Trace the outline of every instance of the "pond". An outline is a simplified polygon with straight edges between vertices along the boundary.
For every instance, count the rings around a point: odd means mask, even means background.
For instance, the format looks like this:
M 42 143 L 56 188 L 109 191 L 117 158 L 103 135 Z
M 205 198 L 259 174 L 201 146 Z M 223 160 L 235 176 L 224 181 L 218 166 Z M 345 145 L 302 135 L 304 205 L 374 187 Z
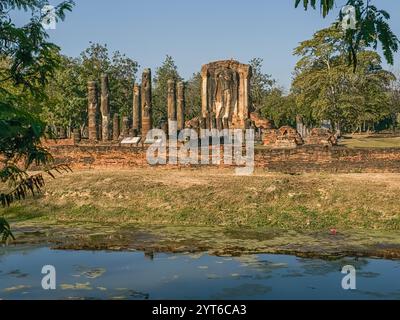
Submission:
M 177 254 L 161 253 L 147 254 L 136 251 L 117 252 L 113 251 L 88 251 L 54 250 L 47 247 L 34 247 L 15 246 L 0 248 L 0 299 L 400 299 L 400 261 L 349 257 L 336 260 L 311 259 L 285 255 L 262 254 L 233 257 L 221 257 L 209 255 L 205 253 L 189 253 Z M 343 290 L 341 285 L 344 275 L 341 271 L 344 265 L 353 265 L 356 270 L 356 290 Z M 43 290 L 41 283 L 44 276 L 41 272 L 44 265 L 53 265 L 56 271 L 56 290 Z

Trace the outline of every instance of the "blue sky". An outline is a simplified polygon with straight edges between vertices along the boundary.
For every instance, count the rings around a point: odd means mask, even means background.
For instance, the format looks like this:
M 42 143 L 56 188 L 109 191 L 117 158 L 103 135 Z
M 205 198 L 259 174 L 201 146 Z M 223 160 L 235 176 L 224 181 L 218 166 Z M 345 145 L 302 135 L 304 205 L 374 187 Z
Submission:
M 264 71 L 272 75 L 283 87 L 290 88 L 291 74 L 297 58 L 292 56 L 293 48 L 301 41 L 311 37 L 315 31 L 327 26 L 336 18 L 339 8 L 324 20 L 318 10 L 305 12 L 302 8 L 294 9 L 294 0 L 113 0 L 75 0 L 76 6 L 72 13 L 68 14 L 66 21 L 58 25 L 56 30 L 50 30 L 51 40 L 61 46 L 63 53 L 75 57 L 92 42 L 107 43 L 111 51 L 119 50 L 139 62 L 142 68 L 149 67 L 153 70 L 161 64 L 167 54 L 173 56 L 182 76 L 187 79 L 195 72 L 200 71 L 201 65 L 210 61 L 233 58 L 245 63 L 254 57 L 264 58 Z M 392 14 L 391 25 L 393 30 L 400 38 L 400 0 L 373 0 L 379 8 L 388 10 Z M 399 65 L 400 53 L 396 53 L 396 69 Z M 53 0 L 52 4 L 57 4 L 59 0 Z

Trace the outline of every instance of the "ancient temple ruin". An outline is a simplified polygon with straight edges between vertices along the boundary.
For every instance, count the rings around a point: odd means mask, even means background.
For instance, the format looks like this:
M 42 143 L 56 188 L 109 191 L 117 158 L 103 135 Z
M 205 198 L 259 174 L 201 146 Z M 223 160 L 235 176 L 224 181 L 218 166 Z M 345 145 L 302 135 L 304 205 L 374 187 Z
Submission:
M 201 95 L 201 113 L 191 120 L 185 121 L 185 84 L 170 78 L 167 83 L 167 98 L 165 108 L 168 121 L 159 126 L 167 132 L 170 128 L 172 133 L 189 127 L 196 130 L 205 129 L 255 129 L 255 138 L 265 146 L 273 148 L 293 148 L 303 144 L 312 145 L 337 145 L 337 138 L 331 131 L 319 128 L 311 129 L 305 126 L 300 116 L 296 117 L 297 129 L 287 126 L 277 129 L 273 128 L 272 122 L 251 111 L 250 90 L 250 82 L 252 74 L 251 66 L 232 60 L 222 60 L 203 65 L 201 71 L 202 80 Z M 111 115 L 109 79 L 107 75 L 101 75 L 101 92 L 98 92 L 98 87 L 95 81 L 88 81 L 88 133 L 89 141 L 102 141 L 102 143 L 125 143 L 125 139 L 129 140 L 135 137 L 139 138 L 134 140 L 145 143 L 147 134 L 153 127 L 152 96 L 152 78 L 150 69 L 143 69 L 141 84 L 135 83 L 133 87 L 132 117 L 115 113 Z M 98 96 L 102 97 L 99 109 Z
M 145 69 L 142 74 L 141 95 L 141 119 L 142 123 L 141 128 L 141 135 L 145 140 L 146 135 L 152 128 L 153 123 L 152 122 L 152 88 L 151 69 Z
M 245 129 L 248 123 L 250 112 L 249 108 L 250 80 L 252 74 L 250 66 L 234 60 L 223 60 L 203 65 L 201 72 L 202 80 L 202 88 L 201 92 L 202 104 L 201 124 L 202 128 L 233 129 Z
M 98 98 L 97 85 L 95 81 L 89 81 L 88 84 L 88 136 L 89 140 L 96 141 L 98 140 L 98 126 L 97 122 L 98 108 Z
M 106 141 L 110 140 L 110 93 L 108 75 L 102 75 L 101 78 L 101 105 L 100 110 L 101 108 L 102 130 L 102 141 Z

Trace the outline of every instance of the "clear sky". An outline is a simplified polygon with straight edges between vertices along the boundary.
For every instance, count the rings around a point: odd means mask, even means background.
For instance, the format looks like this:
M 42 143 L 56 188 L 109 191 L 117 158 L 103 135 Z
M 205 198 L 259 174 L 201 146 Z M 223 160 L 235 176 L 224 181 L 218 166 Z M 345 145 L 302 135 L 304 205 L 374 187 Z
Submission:
M 216 60 L 233 58 L 245 63 L 256 56 L 264 59 L 264 71 L 272 75 L 283 87 L 290 88 L 291 74 L 297 58 L 292 56 L 292 51 L 300 41 L 310 38 L 315 31 L 329 25 L 337 16 L 339 7 L 326 20 L 321 17 L 319 10 L 305 12 L 302 8 L 294 9 L 294 0 L 113 0 L 75 0 L 76 5 L 72 13 L 68 14 L 66 21 L 58 25 L 56 30 L 50 30 L 51 40 L 61 46 L 63 53 L 75 57 L 92 42 L 107 43 L 111 51 L 118 50 L 139 62 L 141 68 L 148 67 L 154 69 L 159 66 L 168 54 L 173 57 L 182 76 L 187 79 L 195 72 L 200 71 L 201 65 Z M 400 38 L 400 0 L 373 0 L 379 8 L 388 10 L 392 14 L 391 25 L 393 30 Z M 400 64 L 400 53 L 396 53 L 396 69 Z M 60 0 L 53 0 L 51 4 L 57 4 Z M 340 4 L 346 2 L 338 0 Z

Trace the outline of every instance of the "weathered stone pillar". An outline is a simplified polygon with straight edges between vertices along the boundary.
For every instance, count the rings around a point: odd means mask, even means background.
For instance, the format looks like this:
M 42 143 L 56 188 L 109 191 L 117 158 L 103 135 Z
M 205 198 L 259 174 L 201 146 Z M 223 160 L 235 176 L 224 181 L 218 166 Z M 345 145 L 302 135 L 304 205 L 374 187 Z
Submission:
M 100 110 L 101 108 L 102 122 L 102 141 L 106 141 L 110 140 L 110 108 L 109 104 L 110 100 L 109 93 L 109 84 L 108 75 L 102 75 L 101 78 L 101 105 Z
M 202 104 L 202 118 L 204 118 L 209 119 L 209 115 L 208 96 L 208 68 L 207 66 L 203 66 L 201 70 L 202 84 L 201 96 Z M 207 121 L 207 128 L 209 128 L 208 126 L 209 124 L 207 119 Z
M 141 99 L 141 103 L 142 109 L 141 107 L 142 134 L 142 138 L 144 142 L 147 134 L 152 128 L 152 102 L 151 73 L 151 69 L 144 69 L 142 76 Z
M 122 119 L 122 134 L 124 138 L 129 136 L 129 118 L 126 116 L 125 115 Z
M 89 139 L 95 141 L 99 140 L 98 139 L 97 117 L 98 109 L 97 88 L 97 83 L 93 81 L 89 81 L 88 84 L 88 123 Z
M 113 117 L 113 140 L 115 141 L 119 140 L 120 133 L 119 116 L 116 112 Z
M 179 82 L 177 86 L 177 127 L 178 131 L 183 130 L 185 127 L 185 86 L 183 82 Z
M 60 126 L 59 128 L 59 132 L 58 137 L 60 139 L 65 139 L 67 138 L 67 134 L 64 126 Z
M 132 128 L 135 136 L 136 135 L 138 134 L 140 130 L 141 116 L 141 98 L 140 93 L 141 89 L 140 85 L 139 85 L 135 83 L 134 85 L 133 92 L 133 124 Z
M 170 122 L 176 122 L 177 117 L 176 116 L 176 94 L 175 81 L 173 80 L 168 80 L 168 93 L 167 97 L 168 115 L 168 124 L 169 128 L 171 128 L 173 124 Z
M 72 134 L 73 140 L 75 144 L 78 144 L 81 140 L 81 132 L 79 128 L 74 128 Z

